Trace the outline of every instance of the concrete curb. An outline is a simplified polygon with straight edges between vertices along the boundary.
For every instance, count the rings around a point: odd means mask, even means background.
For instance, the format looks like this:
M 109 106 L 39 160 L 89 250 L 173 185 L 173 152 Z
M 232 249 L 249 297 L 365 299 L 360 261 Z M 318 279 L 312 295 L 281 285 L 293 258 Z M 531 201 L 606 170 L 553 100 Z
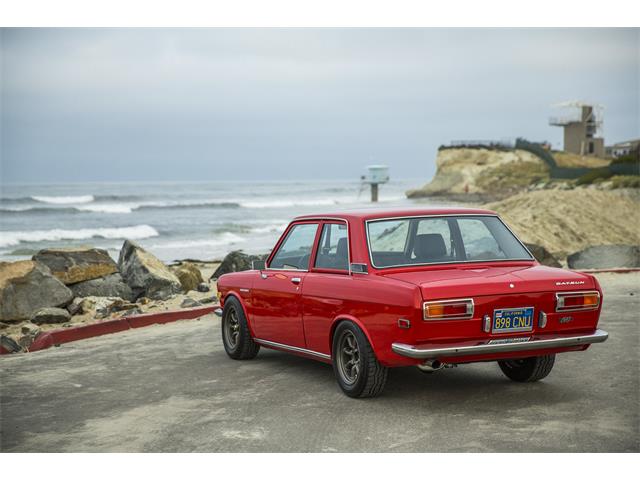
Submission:
M 585 273 L 627 273 L 636 272 L 640 271 L 640 268 L 611 268 L 607 269 L 580 269 L 574 271 Z
M 53 330 L 40 335 L 29 348 L 28 352 L 46 349 L 52 346 L 84 339 L 118 332 L 135 328 L 140 328 L 156 324 L 162 324 L 180 320 L 194 319 L 213 312 L 219 305 L 211 305 L 213 306 L 198 307 L 187 309 L 143 314 L 99 322 L 65 329 Z M 0 346 L 0 355 L 11 353 Z

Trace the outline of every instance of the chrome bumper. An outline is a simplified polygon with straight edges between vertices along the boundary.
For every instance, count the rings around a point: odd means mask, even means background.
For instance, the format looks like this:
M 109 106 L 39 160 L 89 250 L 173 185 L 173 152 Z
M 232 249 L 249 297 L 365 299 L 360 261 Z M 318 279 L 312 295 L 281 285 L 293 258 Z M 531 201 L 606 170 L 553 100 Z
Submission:
M 538 350 L 585 345 L 604 342 L 608 337 L 608 332 L 598 329 L 593 333 L 584 335 L 558 336 L 551 338 L 536 338 L 526 341 L 507 343 L 489 343 L 492 341 L 476 344 L 445 344 L 441 345 L 433 344 L 419 346 L 397 343 L 392 343 L 392 350 L 397 354 L 412 358 L 423 359 L 434 359 L 444 357 L 452 357 L 487 354 Z
M 217 316 L 219 317 L 223 317 L 222 316 L 223 311 L 222 308 L 216 308 L 213 313 Z

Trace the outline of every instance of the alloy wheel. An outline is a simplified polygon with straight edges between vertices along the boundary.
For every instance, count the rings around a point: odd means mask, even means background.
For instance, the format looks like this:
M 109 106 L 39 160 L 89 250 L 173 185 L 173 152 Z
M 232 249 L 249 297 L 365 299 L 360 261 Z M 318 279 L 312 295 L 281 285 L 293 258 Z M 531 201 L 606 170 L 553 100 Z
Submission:
M 357 340 L 355 336 L 352 332 L 347 330 L 343 332 L 339 342 L 339 349 L 337 357 L 339 371 L 345 383 L 351 385 L 356 382 L 360 373 L 361 366 L 360 357 L 360 352 Z
M 225 319 L 225 326 L 224 331 L 225 339 L 228 345 L 232 349 L 234 349 L 238 343 L 239 336 L 240 330 L 240 324 L 237 312 L 236 312 L 235 308 L 231 308 L 228 313 Z

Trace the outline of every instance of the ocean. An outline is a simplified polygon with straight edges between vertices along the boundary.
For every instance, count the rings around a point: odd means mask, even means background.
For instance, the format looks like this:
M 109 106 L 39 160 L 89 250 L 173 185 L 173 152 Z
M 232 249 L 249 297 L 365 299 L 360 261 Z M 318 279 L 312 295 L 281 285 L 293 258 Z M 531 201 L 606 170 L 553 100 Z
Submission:
M 297 215 L 366 206 L 371 206 L 369 188 L 362 189 L 358 181 L 292 181 L 286 182 L 145 183 L 89 183 L 62 185 L 3 185 L 0 194 L 0 260 L 13 261 L 28 258 L 42 248 L 90 245 L 107 249 L 115 259 L 125 238 L 134 240 L 164 261 L 190 258 L 204 260 L 222 259 L 230 250 L 241 249 L 248 253 L 260 253 L 270 251 L 287 223 Z M 416 201 L 405 199 L 404 191 L 420 186 L 423 181 L 395 180 L 380 187 L 380 206 L 411 205 Z

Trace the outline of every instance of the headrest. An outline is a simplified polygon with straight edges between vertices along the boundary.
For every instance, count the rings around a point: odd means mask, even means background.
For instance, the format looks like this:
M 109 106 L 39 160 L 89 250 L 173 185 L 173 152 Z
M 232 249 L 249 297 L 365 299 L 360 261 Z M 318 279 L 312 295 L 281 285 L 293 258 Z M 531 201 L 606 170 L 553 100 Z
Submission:
M 346 259 L 348 257 L 347 238 L 345 237 L 339 239 L 336 248 L 336 257 L 341 258 L 343 258 L 342 257 Z
M 414 248 L 414 253 L 417 259 L 421 261 L 425 261 L 441 259 L 447 255 L 445 242 L 441 234 L 433 233 L 428 234 L 421 234 L 416 236 Z

